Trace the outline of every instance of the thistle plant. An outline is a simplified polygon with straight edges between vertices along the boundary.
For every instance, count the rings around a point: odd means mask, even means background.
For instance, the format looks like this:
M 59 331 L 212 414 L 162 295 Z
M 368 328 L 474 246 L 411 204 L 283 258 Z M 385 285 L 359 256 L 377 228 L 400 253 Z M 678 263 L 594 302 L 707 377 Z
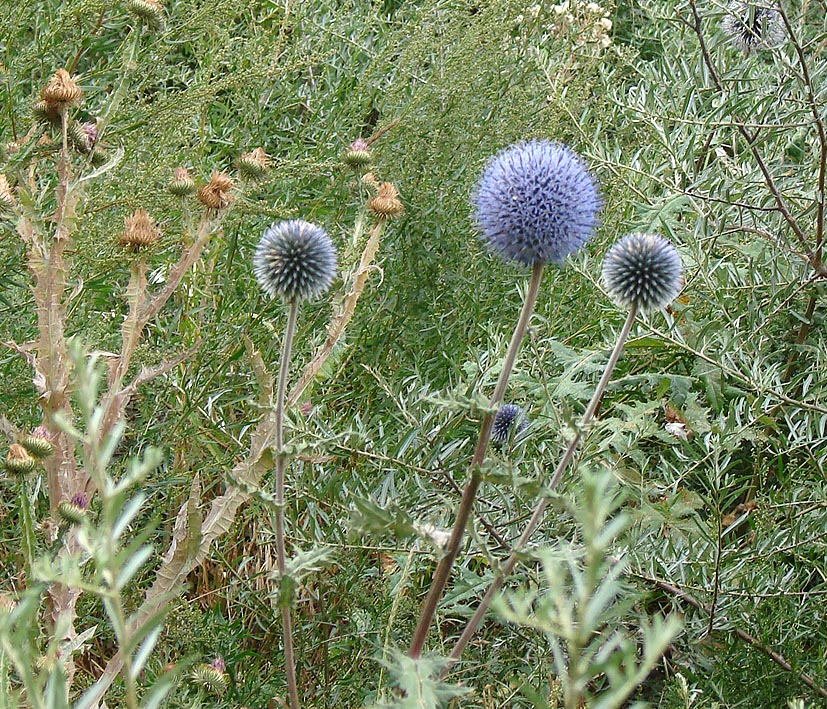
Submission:
M 287 318 L 278 375 L 274 415 L 275 425 L 273 445 L 276 457 L 275 486 L 277 563 L 279 575 L 286 581 L 287 573 L 284 520 L 286 455 L 284 451 L 283 426 L 286 386 L 299 306 L 303 301 L 318 297 L 329 289 L 336 272 L 336 250 L 326 232 L 321 228 L 303 220 L 290 220 L 274 224 L 266 230 L 256 249 L 253 259 L 253 271 L 262 290 L 271 297 L 283 299 L 287 307 Z M 295 709 L 300 706 L 294 659 L 291 611 L 291 598 L 282 599 L 281 611 L 285 665 L 290 705 Z
M 661 309 L 668 305 L 680 291 L 682 280 L 682 270 L 679 256 L 674 246 L 660 236 L 634 233 L 624 237 L 607 252 L 603 265 L 603 281 L 609 295 L 617 303 L 629 310 L 601 377 L 572 437 L 545 487 L 551 491 L 559 484 L 576 451 L 582 437 L 598 409 L 632 327 L 639 312 Z M 526 527 L 489 587 L 455 645 L 441 674 L 444 678 L 459 659 L 465 647 L 474 634 L 492 602 L 519 560 L 521 555 L 542 520 L 550 498 L 546 496 L 538 502 Z
M 500 152 L 490 160 L 481 177 L 473 199 L 481 239 L 498 257 L 532 267 L 531 277 L 518 322 L 514 330 L 496 386 L 483 419 L 449 542 L 436 568 L 407 655 L 415 659 L 420 656 L 437 606 L 447 584 L 453 564 L 458 554 L 477 491 L 482 480 L 481 467 L 484 463 L 498 407 L 504 396 L 510 375 L 537 299 L 545 265 L 549 262 L 560 266 L 566 257 L 580 249 L 588 240 L 596 224 L 600 202 L 595 183 L 579 157 L 566 146 L 548 141 L 537 140 L 517 144 Z
M 162 602 L 151 616 L 140 618 L 128 611 L 126 593 L 153 553 L 146 541 L 152 526 L 146 527 L 141 520 L 147 497 L 141 487 L 163 458 L 160 449 L 147 447 L 141 459 L 132 459 L 119 474 L 115 469 L 114 456 L 124 429 L 123 423 L 106 427 L 98 357 L 85 358 L 76 342 L 69 347 L 73 364 L 75 399 L 79 412 L 79 423 L 60 416 L 56 422 L 61 432 L 79 450 L 95 491 L 95 513 L 90 513 L 88 496 L 78 492 L 72 500 L 62 502 L 59 509 L 63 524 L 59 533 L 73 554 L 67 555 L 62 544 L 32 559 L 29 583 L 9 612 L 0 614 L 0 657 L 11 664 L 26 695 L 27 706 L 55 709 L 68 706 L 74 654 L 99 633 L 96 625 L 89 625 L 76 634 L 68 635 L 75 617 L 64 609 L 46 640 L 45 652 L 41 652 L 38 616 L 47 600 L 50 587 L 57 583 L 70 592 L 91 594 L 100 599 L 113 633 L 123 667 L 124 706 L 130 709 L 159 707 L 171 687 L 171 676 L 162 676 L 143 692 L 140 686 L 140 677 L 157 641 L 168 606 Z M 76 702 L 76 707 L 92 707 L 99 687 L 93 686 Z

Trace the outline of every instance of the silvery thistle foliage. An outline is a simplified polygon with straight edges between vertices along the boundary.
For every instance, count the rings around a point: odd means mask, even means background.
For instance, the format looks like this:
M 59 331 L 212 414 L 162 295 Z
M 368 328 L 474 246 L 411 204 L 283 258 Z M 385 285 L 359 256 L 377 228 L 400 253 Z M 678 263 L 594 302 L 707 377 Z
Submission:
M 524 431 L 528 427 L 528 422 L 522 409 L 518 406 L 514 404 L 509 403 L 501 405 L 496 414 L 491 433 L 491 441 L 495 446 L 500 447 L 507 442 L 513 431 L 515 435 Z
M 483 173 L 473 199 L 476 219 L 483 240 L 492 252 L 525 265 L 540 263 L 561 263 L 565 257 L 581 248 L 588 241 L 596 224 L 600 201 L 595 184 L 578 155 L 565 145 L 544 140 L 534 140 L 516 144 L 499 152 L 490 160 Z
M 736 0 L 727 7 L 727 13 L 722 22 L 722 27 L 725 33 L 730 37 L 737 47 L 747 54 L 753 51 L 771 48 L 781 43 L 785 36 L 785 29 L 780 13 L 768 6 L 769 0 L 764 4 L 740 0 Z
M 630 233 L 614 244 L 605 256 L 602 271 L 602 281 L 609 295 L 619 306 L 628 308 L 635 304 L 643 312 L 662 309 L 677 296 L 682 286 L 682 268 L 678 252 L 669 241 L 657 235 L 641 233 Z
M 279 297 L 288 302 L 301 301 L 314 298 L 325 292 L 330 286 L 336 271 L 336 250 L 329 237 L 322 228 L 300 219 L 295 219 L 275 223 L 266 230 L 257 247 L 253 259 L 253 270 L 257 281 L 262 289 L 272 297 Z

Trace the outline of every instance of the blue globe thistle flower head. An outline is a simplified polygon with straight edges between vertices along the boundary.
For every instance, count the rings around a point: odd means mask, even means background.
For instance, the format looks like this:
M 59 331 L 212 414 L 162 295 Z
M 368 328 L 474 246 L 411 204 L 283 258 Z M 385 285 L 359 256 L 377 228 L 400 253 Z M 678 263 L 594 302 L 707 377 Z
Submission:
M 288 302 L 308 300 L 317 297 L 329 289 L 336 271 L 336 250 L 329 237 L 322 228 L 300 219 L 275 222 L 264 233 L 255 251 L 253 259 L 253 272 L 260 287 L 271 297 L 279 297 Z
M 528 427 L 528 421 L 523 410 L 518 405 L 508 403 L 500 406 L 495 415 L 490 437 L 493 444 L 498 448 L 504 445 L 509 439 L 513 435 L 521 433 Z
M 641 233 L 630 233 L 614 244 L 605 256 L 602 271 L 602 282 L 611 299 L 623 308 L 635 305 L 642 311 L 647 312 L 663 308 L 677 296 L 682 287 L 682 267 L 678 251 L 669 241 L 657 235 Z
M 541 263 L 561 264 L 567 256 L 583 247 L 596 227 L 600 201 L 595 182 L 576 153 L 563 144 L 542 140 L 533 140 L 516 144 L 501 151 L 491 159 L 483 172 L 473 199 L 475 210 L 474 216 L 480 230 L 480 237 L 492 251 L 507 259 L 526 265 Z

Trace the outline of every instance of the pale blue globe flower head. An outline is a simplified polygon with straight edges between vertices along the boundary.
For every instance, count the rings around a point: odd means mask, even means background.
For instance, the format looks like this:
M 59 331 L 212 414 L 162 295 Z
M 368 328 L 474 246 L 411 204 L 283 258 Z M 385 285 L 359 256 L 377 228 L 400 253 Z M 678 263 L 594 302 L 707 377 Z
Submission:
M 300 219 L 276 222 L 266 230 L 255 251 L 253 259 L 253 271 L 258 284 L 269 296 L 281 298 L 287 302 L 298 302 L 315 298 L 328 290 L 336 272 L 336 250 L 329 237 L 322 228 Z
M 605 256 L 602 271 L 603 285 L 613 301 L 622 307 L 628 308 L 634 305 L 644 313 L 664 308 L 679 294 L 683 283 L 681 261 L 676 248 L 666 239 L 657 235 L 642 233 L 629 233 L 614 244 Z
M 501 151 L 491 159 L 484 170 L 473 198 L 475 210 L 474 216 L 480 231 L 480 237 L 490 250 L 506 259 L 530 266 L 539 263 L 561 264 L 566 257 L 584 246 L 596 226 L 600 201 L 595 182 L 576 153 L 563 144 L 544 140 L 534 140 L 516 144 Z

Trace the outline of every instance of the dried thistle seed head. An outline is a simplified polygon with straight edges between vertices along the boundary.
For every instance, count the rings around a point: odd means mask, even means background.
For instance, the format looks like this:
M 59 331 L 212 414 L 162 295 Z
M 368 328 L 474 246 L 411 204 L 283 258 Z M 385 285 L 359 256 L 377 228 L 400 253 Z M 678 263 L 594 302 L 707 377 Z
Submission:
M 612 300 L 622 307 L 636 306 L 643 312 L 661 309 L 670 303 L 680 292 L 682 285 L 682 268 L 678 252 L 670 242 L 657 235 L 641 233 L 630 233 L 612 246 L 605 256 L 602 271 L 602 280 L 605 288 Z
M 494 421 L 491 432 L 490 438 L 495 447 L 501 447 L 508 441 L 511 436 L 522 432 L 528 427 L 528 421 L 523 410 L 515 404 L 508 403 L 500 406 L 495 415 Z
M 196 186 L 194 181 L 186 169 L 180 166 L 174 169 L 172 178 L 168 185 L 169 192 L 176 196 L 183 197 L 192 194 L 195 190 Z
M 127 0 L 125 5 L 128 12 L 138 19 L 148 28 L 154 30 L 162 29 L 164 22 L 164 12 L 162 3 L 158 0 Z
M 7 214 L 13 212 L 17 204 L 17 200 L 5 174 L 0 174 L 0 214 Z
M 40 93 L 42 100 L 49 104 L 59 112 L 80 102 L 83 96 L 83 92 L 76 82 L 65 69 L 59 69 L 49 80 Z
M 145 209 L 140 208 L 134 211 L 132 215 L 125 218 L 125 229 L 118 237 L 118 243 L 126 249 L 132 252 L 137 252 L 156 244 L 160 237 L 160 231 Z
M 208 183 L 200 187 L 197 192 L 197 198 L 203 205 L 209 209 L 218 210 L 227 208 L 233 202 L 233 196 L 231 192 L 233 185 L 233 181 L 226 173 L 222 172 L 214 171 Z
M 357 170 L 363 169 L 369 166 L 372 162 L 372 154 L 366 141 L 360 138 L 352 142 L 345 151 L 342 158 L 345 164 Z
M 534 140 L 513 145 L 494 156 L 484 170 L 473 198 L 475 213 L 481 239 L 491 251 L 504 258 L 528 265 L 539 263 L 561 263 L 568 255 L 584 247 L 596 225 L 600 202 L 595 183 L 577 154 L 565 145 L 543 140 Z
M 40 425 L 35 428 L 32 432 L 21 441 L 24 448 L 35 458 L 40 459 L 47 457 L 54 452 L 54 446 L 51 433 L 44 426 Z
M 81 524 L 87 516 L 89 501 L 87 497 L 84 493 L 80 492 L 74 495 L 69 501 L 61 501 L 58 506 L 58 513 L 63 519 L 71 524 Z
M 330 286 L 336 271 L 336 250 L 326 232 L 321 228 L 303 220 L 289 220 L 273 224 L 265 232 L 256 249 L 253 259 L 253 271 L 259 285 L 270 297 L 279 297 L 288 302 L 301 301 L 314 298 L 325 292 Z
M 370 211 L 377 217 L 381 219 L 393 219 L 403 214 L 404 208 L 399 198 L 398 192 L 394 184 L 389 182 L 382 182 L 377 185 L 377 194 L 368 201 L 367 206 Z
M 11 475 L 15 477 L 22 477 L 27 475 L 35 469 L 37 463 L 35 458 L 20 444 L 11 444 L 4 462 L 4 469 Z
M 236 166 L 241 176 L 256 181 L 263 179 L 269 171 L 272 163 L 270 158 L 260 146 L 253 151 L 240 155 L 236 162 Z

